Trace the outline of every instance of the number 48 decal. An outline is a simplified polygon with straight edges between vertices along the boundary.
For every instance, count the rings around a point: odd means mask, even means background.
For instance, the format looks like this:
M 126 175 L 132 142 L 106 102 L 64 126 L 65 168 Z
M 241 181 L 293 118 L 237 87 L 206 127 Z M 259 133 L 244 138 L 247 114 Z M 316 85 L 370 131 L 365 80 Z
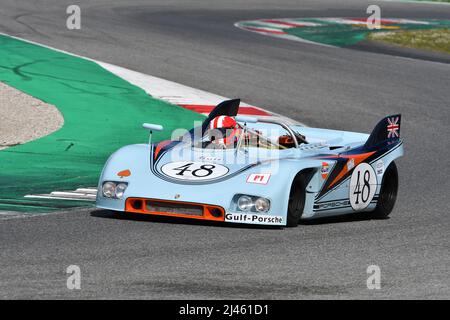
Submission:
M 213 174 L 213 170 L 216 166 L 212 164 L 205 164 L 194 170 L 192 170 L 188 169 L 195 163 L 188 163 L 177 168 L 173 168 L 173 170 L 177 170 L 180 172 L 175 174 L 178 176 L 184 176 L 185 172 L 191 172 L 192 176 L 199 178 L 207 177 Z
M 228 173 L 228 168 L 219 164 L 206 163 L 200 162 L 186 162 L 174 162 L 166 164 L 162 166 L 161 171 L 168 176 L 178 179 L 183 180 L 204 180 L 217 178 L 222 176 Z
M 360 163 L 354 170 L 352 174 L 350 183 L 349 192 L 349 197 L 351 206 L 355 210 L 362 210 L 366 208 L 370 203 L 375 195 L 377 184 L 377 180 L 375 172 L 372 166 L 366 163 Z

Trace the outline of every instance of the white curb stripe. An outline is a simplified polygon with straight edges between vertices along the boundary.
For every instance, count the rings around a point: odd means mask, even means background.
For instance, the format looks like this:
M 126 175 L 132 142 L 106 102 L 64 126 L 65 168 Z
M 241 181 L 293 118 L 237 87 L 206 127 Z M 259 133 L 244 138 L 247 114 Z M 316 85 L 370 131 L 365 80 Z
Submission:
M 89 201 L 95 201 L 96 199 L 97 188 L 92 187 L 88 188 L 79 188 L 74 191 L 54 191 L 49 194 L 35 194 L 26 195 L 25 198 L 46 199 L 64 200 Z
M 104 62 L 97 61 L 98 64 L 110 72 L 139 87 L 153 97 L 162 100 L 178 105 L 216 105 L 228 98 L 208 92 L 163 79 L 155 77 Z M 251 106 L 245 103 L 241 103 L 242 106 Z
M 299 36 L 295 36 L 288 33 L 278 33 L 289 29 L 309 26 L 318 27 L 326 26 L 330 24 L 347 25 L 362 25 L 367 23 L 365 18 L 349 17 L 344 18 L 340 17 L 318 17 L 316 18 L 269 18 L 254 20 L 239 21 L 234 24 L 236 27 L 248 31 L 258 33 L 264 35 L 306 43 L 328 47 L 338 48 L 336 46 L 330 45 L 304 39 Z M 433 22 L 409 19 L 397 18 L 382 18 L 380 23 L 385 24 L 393 23 L 396 24 L 410 24 L 429 25 Z M 323 24 L 308 21 L 307 19 L 313 19 L 319 21 L 323 21 Z M 283 22 L 297 25 L 283 25 Z M 269 28 L 272 26 L 277 26 L 277 29 Z M 280 24 L 276 24 L 278 20 Z M 254 26 L 255 23 L 259 26 Z
M 284 25 L 271 22 L 267 22 L 260 20 L 255 20 L 250 22 L 252 23 L 245 26 L 248 27 L 263 28 L 267 28 L 268 30 L 277 31 L 283 31 L 280 29 L 289 28 L 289 26 Z
M 258 34 L 262 34 L 273 37 L 285 39 L 299 42 L 312 44 L 327 47 L 335 47 L 335 46 L 319 43 L 304 39 L 301 38 L 293 35 L 287 34 L 279 34 L 267 33 L 259 32 L 255 30 L 248 29 L 241 23 L 243 22 L 237 22 L 233 25 L 236 27 L 243 30 L 257 33 Z
M 321 18 L 318 20 L 324 21 L 329 23 L 333 23 L 349 25 L 356 25 L 365 24 L 365 22 L 364 21 L 360 21 L 352 20 L 344 18 Z
M 45 194 L 41 195 L 28 195 L 24 196 L 24 198 L 43 199 L 62 200 L 82 201 L 84 201 L 95 202 L 96 198 L 85 198 L 81 196 L 77 197 L 66 197 L 54 196 L 50 194 Z
M 283 29 L 287 29 L 301 27 L 320 26 L 321 24 L 316 23 L 312 22 L 302 21 L 298 21 L 291 19 L 286 19 L 282 18 L 284 19 L 271 19 L 257 20 L 263 23 L 270 23 L 279 27 Z M 265 21 L 269 20 L 269 22 Z
M 406 19 L 391 19 L 387 18 L 389 19 L 383 19 L 381 20 L 390 21 L 394 23 L 405 24 L 409 23 L 414 24 L 430 25 L 428 24 L 431 24 L 427 21 L 422 21 Z
M 280 19 L 275 19 L 277 20 L 287 22 L 287 23 L 300 24 L 303 26 L 321 26 L 324 25 L 317 22 L 313 22 L 305 20 L 303 19 L 305 18 L 282 18 Z
M 281 29 L 276 29 L 263 27 L 251 26 L 244 26 L 241 28 L 243 28 L 249 31 L 253 31 L 262 33 L 275 34 L 275 35 L 280 34 L 286 34 L 284 33 L 286 32 Z

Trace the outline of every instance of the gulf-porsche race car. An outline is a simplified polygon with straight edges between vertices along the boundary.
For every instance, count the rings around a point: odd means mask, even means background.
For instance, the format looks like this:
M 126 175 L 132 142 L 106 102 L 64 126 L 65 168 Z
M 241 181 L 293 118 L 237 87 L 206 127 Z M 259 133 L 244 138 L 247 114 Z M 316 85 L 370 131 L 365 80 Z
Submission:
M 297 226 L 301 219 L 309 219 L 363 212 L 377 218 L 387 217 L 392 211 L 397 198 L 398 174 L 394 160 L 403 155 L 403 143 L 400 137 L 401 114 L 387 116 L 378 123 L 370 134 L 305 127 L 298 124 L 289 124 L 283 120 L 238 116 L 240 99 L 221 102 L 199 126 L 174 139 L 155 143 L 129 145 L 122 148 L 111 155 L 104 167 L 99 180 L 96 207 L 126 213 L 180 217 L 234 223 L 287 226 Z M 161 125 L 143 124 L 150 132 L 163 129 Z

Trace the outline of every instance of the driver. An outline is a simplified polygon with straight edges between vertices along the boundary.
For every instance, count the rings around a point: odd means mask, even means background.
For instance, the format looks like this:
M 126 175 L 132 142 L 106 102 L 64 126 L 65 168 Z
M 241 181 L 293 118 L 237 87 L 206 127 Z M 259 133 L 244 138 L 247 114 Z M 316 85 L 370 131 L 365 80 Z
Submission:
M 235 147 L 239 137 L 241 131 L 239 126 L 234 118 L 229 116 L 218 116 L 211 120 L 209 124 L 209 128 L 208 132 L 210 140 L 213 144 L 226 148 Z

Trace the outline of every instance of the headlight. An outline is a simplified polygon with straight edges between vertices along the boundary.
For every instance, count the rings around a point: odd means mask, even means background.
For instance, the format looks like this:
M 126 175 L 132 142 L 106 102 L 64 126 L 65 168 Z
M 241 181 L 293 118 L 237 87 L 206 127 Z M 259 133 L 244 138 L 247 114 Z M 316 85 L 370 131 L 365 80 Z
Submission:
M 239 197 L 237 204 L 239 209 L 242 211 L 248 211 L 252 208 L 253 204 L 253 203 L 252 199 L 248 196 L 244 196 L 246 195 Z
M 118 182 L 108 181 L 103 183 L 102 188 L 102 193 L 104 197 L 110 198 L 121 199 L 123 196 L 126 189 L 128 185 L 128 183 L 124 182 Z
M 259 212 L 264 212 L 264 213 L 269 211 L 270 207 L 270 202 L 268 199 L 262 198 L 258 198 L 255 202 L 255 209 Z
M 115 188 L 115 194 L 116 198 L 120 199 L 122 198 L 125 191 L 127 187 L 127 184 L 123 183 L 119 183 Z
M 116 184 L 113 182 L 105 182 L 103 185 L 102 189 L 103 195 L 104 196 L 108 198 L 112 198 L 115 196 L 115 192 Z

